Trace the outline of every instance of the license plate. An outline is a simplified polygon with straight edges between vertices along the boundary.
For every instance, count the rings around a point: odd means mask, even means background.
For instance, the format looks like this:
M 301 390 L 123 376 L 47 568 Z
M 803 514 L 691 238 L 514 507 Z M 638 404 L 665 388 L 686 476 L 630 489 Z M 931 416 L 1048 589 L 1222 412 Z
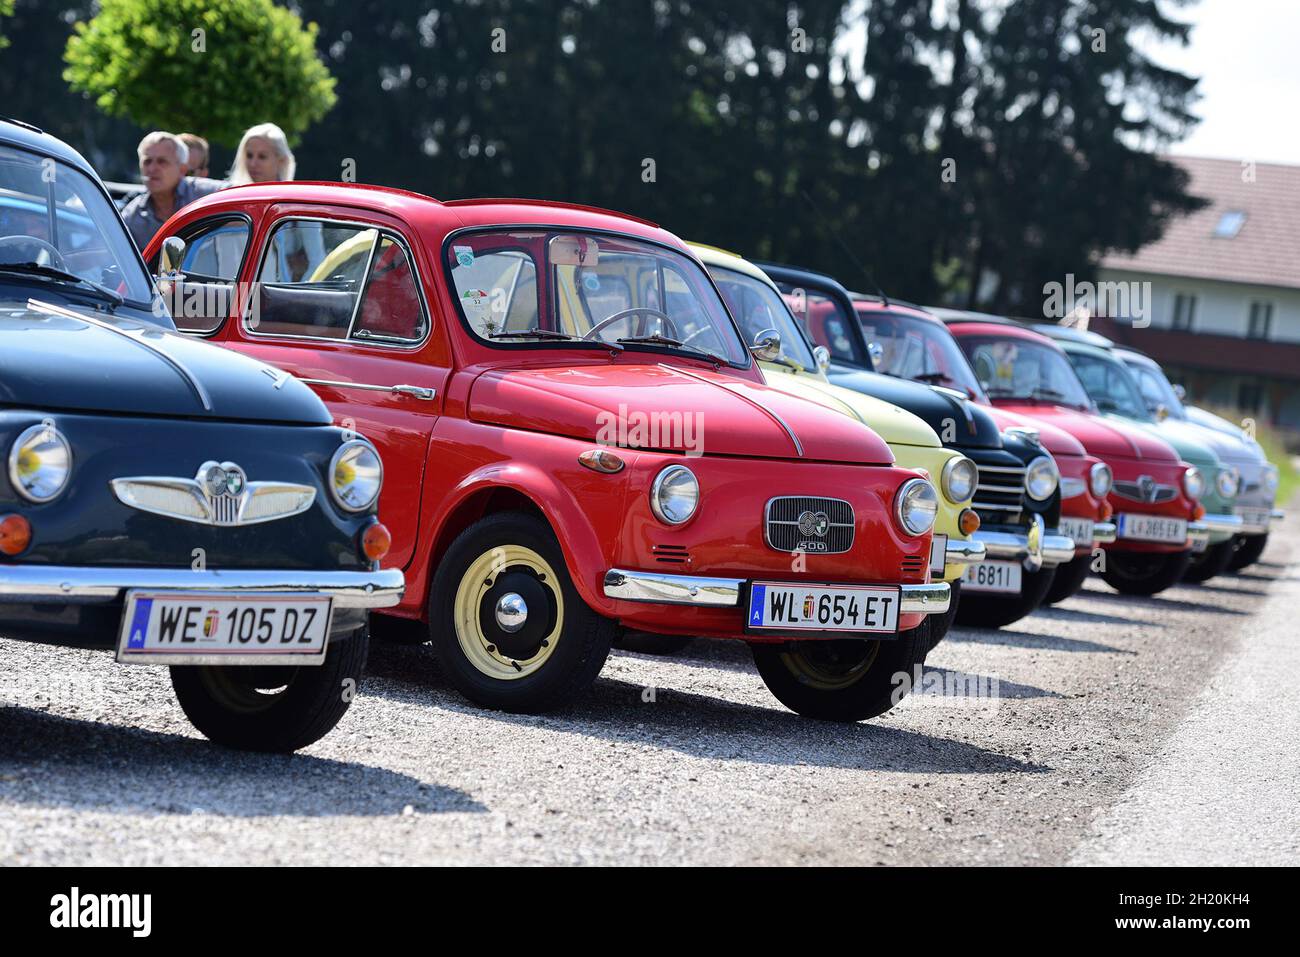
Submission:
M 1251 509 L 1238 507 L 1234 513 L 1242 519 L 1244 526 L 1251 527 L 1266 527 L 1270 524 L 1271 514 L 1271 509 Z
M 116 659 L 121 662 L 168 664 L 273 664 L 320 665 L 325 659 L 333 606 L 328 596 L 293 594 L 264 594 L 234 598 L 219 593 L 153 592 L 128 592 Z
M 930 572 L 932 577 L 942 577 L 946 561 L 946 548 L 948 540 L 948 535 L 934 534 L 932 540 L 930 555 Z
M 1117 526 L 1117 534 L 1119 538 L 1134 540 L 1179 544 L 1186 543 L 1188 524 L 1186 519 L 1124 513 L 1119 515 Z
M 751 586 L 747 628 L 831 632 L 856 632 L 893 633 L 897 631 L 900 599 L 900 588 L 887 586 L 804 585 L 768 582 L 756 582 Z
M 969 566 L 965 569 L 962 580 L 962 592 L 1017 594 L 1021 591 L 1023 570 L 1022 565 L 1015 561 L 987 561 Z
M 1080 518 L 1073 518 L 1061 517 L 1059 524 L 1060 533 L 1072 539 L 1077 547 L 1091 546 L 1093 535 L 1094 524 L 1092 520 Z

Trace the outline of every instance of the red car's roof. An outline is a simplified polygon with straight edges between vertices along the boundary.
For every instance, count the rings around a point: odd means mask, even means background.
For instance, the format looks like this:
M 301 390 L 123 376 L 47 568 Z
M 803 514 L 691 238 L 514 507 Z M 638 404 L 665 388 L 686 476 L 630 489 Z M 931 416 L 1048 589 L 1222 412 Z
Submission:
M 877 297 L 864 297 L 854 294 L 853 303 L 856 311 L 863 312 L 881 312 L 886 311 L 905 314 L 933 321 L 942 325 L 941 321 L 937 317 L 921 308 L 910 304 L 891 300 L 886 302 Z
M 528 199 L 468 199 L 445 201 L 410 191 L 366 184 L 296 181 L 237 186 L 216 192 L 184 208 L 187 218 L 195 211 L 221 208 L 249 203 L 314 203 L 382 210 L 403 219 L 417 229 L 442 235 L 463 227 L 505 225 L 551 225 L 618 232 L 652 240 L 686 250 L 681 240 L 652 222 L 612 211 L 575 204 Z
M 1051 338 L 1026 327 L 1007 323 L 996 322 L 963 321 L 946 324 L 955 336 L 970 335 L 979 335 L 997 338 L 1016 338 L 1029 340 L 1046 344 L 1059 351 L 1059 347 Z

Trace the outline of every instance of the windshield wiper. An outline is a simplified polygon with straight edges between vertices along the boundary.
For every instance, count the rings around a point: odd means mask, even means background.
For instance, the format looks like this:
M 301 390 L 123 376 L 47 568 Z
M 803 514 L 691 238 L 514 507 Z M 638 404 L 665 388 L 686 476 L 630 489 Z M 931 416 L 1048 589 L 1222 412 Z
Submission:
M 112 289 L 78 275 L 54 267 L 33 262 L 24 262 L 20 263 L 0 263 L 0 270 L 38 276 L 64 282 L 83 284 L 95 292 L 99 297 L 111 304 L 114 309 L 124 303 L 124 297 Z
M 1048 388 L 1039 388 L 1032 391 L 1031 398 L 1040 399 L 1066 404 L 1067 397 L 1064 393 Z
M 717 364 L 725 364 L 726 360 L 716 354 L 687 344 L 679 340 L 656 333 L 648 336 L 624 337 L 615 341 L 620 344 L 648 344 L 680 349 L 703 357 Z
M 562 332 L 537 328 L 507 332 L 502 332 L 489 334 L 488 338 L 494 340 L 512 338 L 522 338 L 553 341 L 564 341 L 586 343 L 603 348 L 621 351 L 622 347 L 616 344 L 600 340 L 588 339 L 584 337 Z
M 929 384 L 938 384 L 947 381 L 952 381 L 948 375 L 942 372 L 932 372 L 928 373 L 921 373 L 911 377 L 913 380 Z

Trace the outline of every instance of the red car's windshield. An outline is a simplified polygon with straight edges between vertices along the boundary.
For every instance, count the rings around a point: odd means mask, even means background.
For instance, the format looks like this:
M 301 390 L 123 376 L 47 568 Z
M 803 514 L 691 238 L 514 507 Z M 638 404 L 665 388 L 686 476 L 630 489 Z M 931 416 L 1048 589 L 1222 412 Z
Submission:
M 1092 403 L 1068 359 L 1053 346 L 1021 338 L 998 338 L 978 336 L 962 336 L 960 343 L 983 389 L 991 399 L 1013 399 L 1051 403 L 1091 411 Z
M 945 327 L 934 321 L 901 313 L 858 306 L 857 313 L 876 370 L 886 374 L 959 390 L 975 401 L 987 403 L 987 398 L 961 350 Z

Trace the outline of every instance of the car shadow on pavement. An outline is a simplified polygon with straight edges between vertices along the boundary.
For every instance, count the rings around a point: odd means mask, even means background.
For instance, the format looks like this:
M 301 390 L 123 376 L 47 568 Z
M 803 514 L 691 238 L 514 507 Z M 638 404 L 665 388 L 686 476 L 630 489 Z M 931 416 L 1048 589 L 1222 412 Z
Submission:
M 1197 591 L 1257 597 L 1265 597 L 1269 594 L 1266 590 L 1246 587 L 1233 587 L 1208 583 L 1201 583 L 1194 586 Z M 1266 581 L 1276 581 L 1276 578 L 1270 578 Z
M 1087 597 L 1115 601 L 1120 601 L 1130 604 L 1136 601 L 1157 609 L 1179 609 L 1196 612 L 1206 612 L 1225 615 L 1244 616 L 1251 615 L 1250 611 L 1230 608 L 1179 598 L 1168 597 L 1164 594 L 1149 596 L 1139 596 L 1127 595 L 1116 592 L 1090 590 Z
M 1057 651 L 1135 655 L 1135 651 L 1120 648 L 1088 640 L 1011 630 L 1007 628 L 997 629 L 979 629 L 953 628 L 945 640 L 965 643 L 988 644 Z
M 1130 625 L 1134 622 L 1132 618 L 1106 614 L 1057 605 L 1040 607 L 1033 613 L 1035 617 L 1066 622 L 1088 622 L 1100 624 L 1109 624 Z M 1165 624 L 1161 622 L 1144 623 L 1144 627 L 1164 628 Z
M 983 688 L 996 680 L 996 698 L 1017 699 L 1048 698 L 1063 698 L 1068 696 L 1046 689 L 960 670 L 927 664 L 924 668 L 922 686 L 920 690 L 912 692 L 926 698 L 944 696 L 942 691 L 926 691 L 925 677 L 932 674 L 941 678 L 948 687 L 968 687 Z
M 646 685 L 604 676 L 570 710 L 546 715 L 523 715 L 480 709 L 459 696 L 429 660 L 417 665 L 410 654 L 421 649 L 373 645 L 368 671 L 378 678 L 363 686 L 366 693 L 477 716 L 482 719 L 605 740 L 617 744 L 675 750 L 691 757 L 767 764 L 920 773 L 1043 773 L 1052 769 L 957 740 L 890 726 L 882 721 L 851 724 L 818 721 L 794 715 L 774 700 L 771 707 L 761 707 L 713 696 L 655 686 L 648 702 Z
M 300 753 L 289 755 L 259 754 L 228 749 L 198 738 L 58 716 L 35 708 L 0 706 L 0 802 L 116 813 L 172 815 L 207 815 L 244 818 L 266 817 L 397 816 L 409 805 L 421 813 L 486 811 L 485 807 L 460 790 L 428 783 L 395 771 Z

